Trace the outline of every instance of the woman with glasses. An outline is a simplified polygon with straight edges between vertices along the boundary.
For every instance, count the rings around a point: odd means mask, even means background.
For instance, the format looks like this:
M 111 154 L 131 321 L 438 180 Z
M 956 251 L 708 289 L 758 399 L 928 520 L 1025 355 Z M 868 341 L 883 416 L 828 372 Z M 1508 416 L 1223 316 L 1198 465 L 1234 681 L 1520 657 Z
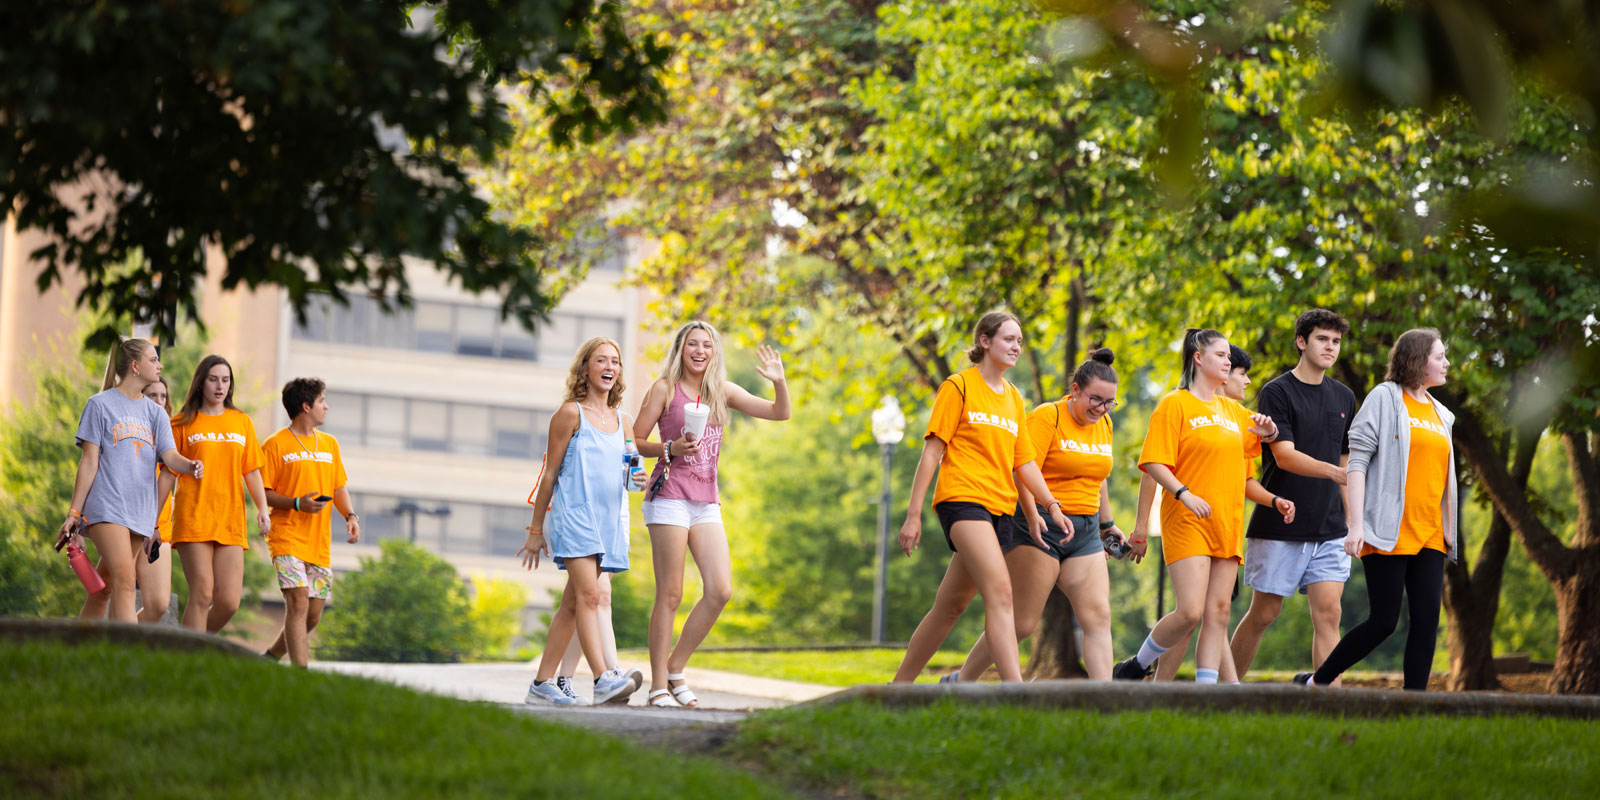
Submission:
M 1075 370 L 1068 395 L 1056 401 L 1042 404 L 1029 413 L 1026 424 L 1038 468 L 1073 528 L 1071 536 L 1053 522 L 1026 487 L 1018 484 L 1019 499 L 1008 540 L 1002 543 L 1013 589 L 1015 629 L 1018 643 L 1032 634 L 1053 587 L 1059 587 L 1068 600 L 1083 631 L 1082 655 L 1090 680 L 1110 680 L 1113 655 L 1109 605 L 1109 582 L 1105 533 L 1125 543 L 1126 537 L 1113 522 L 1106 482 L 1112 468 L 1112 423 L 1109 413 L 1116 405 L 1117 378 L 1112 350 L 1101 347 Z M 977 680 L 993 661 L 986 636 L 980 636 L 955 680 Z

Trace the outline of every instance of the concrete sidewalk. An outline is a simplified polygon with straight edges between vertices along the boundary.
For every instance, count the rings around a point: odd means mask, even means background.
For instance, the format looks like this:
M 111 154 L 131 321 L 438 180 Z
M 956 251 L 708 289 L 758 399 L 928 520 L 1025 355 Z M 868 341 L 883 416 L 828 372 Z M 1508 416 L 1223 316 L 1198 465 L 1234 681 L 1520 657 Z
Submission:
M 368 677 L 429 692 L 465 699 L 521 706 L 537 663 L 396 664 L 313 661 L 313 669 Z M 678 713 L 710 719 L 713 711 L 747 711 L 808 701 L 836 692 L 839 688 L 689 667 L 685 672 L 687 681 L 700 699 L 697 709 L 676 709 Z M 630 698 L 629 707 L 645 707 L 649 688 L 649 664 L 623 660 L 620 666 L 625 670 L 636 668 L 645 674 L 645 685 Z M 580 667 L 574 678 L 580 694 L 585 694 L 593 679 L 587 668 Z M 625 709 L 620 705 L 604 707 L 607 712 Z M 577 709 L 592 714 L 602 709 Z M 650 708 L 651 713 L 658 714 L 666 710 Z

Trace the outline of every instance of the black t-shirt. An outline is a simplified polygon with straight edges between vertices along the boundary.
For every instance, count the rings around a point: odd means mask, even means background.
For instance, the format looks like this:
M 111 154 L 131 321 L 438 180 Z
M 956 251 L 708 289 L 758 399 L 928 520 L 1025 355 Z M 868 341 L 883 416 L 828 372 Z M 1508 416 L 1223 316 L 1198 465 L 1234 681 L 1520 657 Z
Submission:
M 1357 409 L 1356 397 L 1348 387 L 1327 375 L 1319 385 L 1305 384 L 1288 371 L 1266 384 L 1258 394 L 1259 412 L 1271 416 L 1279 428 L 1278 442 L 1293 442 L 1297 451 L 1336 466 L 1349 450 L 1348 433 Z M 1322 542 L 1342 538 L 1347 534 L 1344 505 L 1338 485 L 1329 479 L 1303 476 L 1283 469 L 1273 456 L 1270 443 L 1262 445 L 1264 466 L 1262 484 L 1271 492 L 1296 503 L 1296 521 L 1285 525 L 1280 514 L 1270 507 L 1258 506 L 1253 513 L 1246 533 L 1249 538 L 1307 542 Z

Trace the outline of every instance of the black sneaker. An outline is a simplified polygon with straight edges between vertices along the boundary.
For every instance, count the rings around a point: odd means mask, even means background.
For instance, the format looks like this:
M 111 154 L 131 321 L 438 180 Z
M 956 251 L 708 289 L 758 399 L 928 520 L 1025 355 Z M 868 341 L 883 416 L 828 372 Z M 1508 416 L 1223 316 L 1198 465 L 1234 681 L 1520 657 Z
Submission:
M 1295 674 L 1292 679 L 1293 683 L 1302 686 L 1307 686 L 1311 685 L 1311 679 L 1314 673 L 1308 672 L 1301 672 Z
M 1154 663 L 1149 667 L 1140 667 L 1136 656 L 1134 656 L 1117 663 L 1114 667 L 1112 673 L 1113 680 L 1122 680 L 1141 681 L 1153 674 L 1154 670 Z

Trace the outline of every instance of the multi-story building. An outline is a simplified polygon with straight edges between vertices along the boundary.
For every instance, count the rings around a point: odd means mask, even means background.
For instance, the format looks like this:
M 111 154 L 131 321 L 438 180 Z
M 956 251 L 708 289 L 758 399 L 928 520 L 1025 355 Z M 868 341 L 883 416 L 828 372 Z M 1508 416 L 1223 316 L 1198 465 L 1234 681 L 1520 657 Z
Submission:
M 546 589 L 562 585 L 558 571 L 548 568 L 528 573 L 513 559 L 530 518 L 529 494 L 538 473 L 551 415 L 561 400 L 570 363 L 581 341 L 600 334 L 622 343 L 628 390 L 623 408 L 634 411 L 657 365 L 640 363 L 654 332 L 640 290 L 619 287 L 625 266 L 640 248 L 613 238 L 585 281 L 568 293 L 543 327 L 531 333 L 514 320 L 500 320 L 497 298 L 472 296 L 447 283 L 443 274 L 421 263 L 407 267 L 415 306 L 387 315 L 368 297 L 353 294 L 347 307 L 327 301 L 316 303 L 303 323 L 296 320 L 282 290 L 224 292 L 220 286 L 220 263 L 216 258 L 199 306 L 210 331 L 209 350 L 230 358 L 237 376 L 236 400 L 249 406 L 262 439 L 288 422 L 278 396 L 283 383 L 296 376 L 316 376 L 327 382 L 330 411 L 325 431 L 338 437 L 364 532 L 360 545 L 345 545 L 337 514 L 333 556 L 336 570 L 356 570 L 360 556 L 376 555 L 378 541 L 409 537 L 453 563 L 463 574 L 510 578 L 527 585 L 533 606 L 549 606 Z M 75 349 L 74 275 L 68 271 L 68 285 L 40 295 L 33 284 L 40 268 L 26 256 L 44 240 L 37 233 L 15 231 L 9 220 L 0 237 L 0 404 L 27 400 L 31 390 L 26 364 L 30 358 L 48 357 L 52 347 Z

